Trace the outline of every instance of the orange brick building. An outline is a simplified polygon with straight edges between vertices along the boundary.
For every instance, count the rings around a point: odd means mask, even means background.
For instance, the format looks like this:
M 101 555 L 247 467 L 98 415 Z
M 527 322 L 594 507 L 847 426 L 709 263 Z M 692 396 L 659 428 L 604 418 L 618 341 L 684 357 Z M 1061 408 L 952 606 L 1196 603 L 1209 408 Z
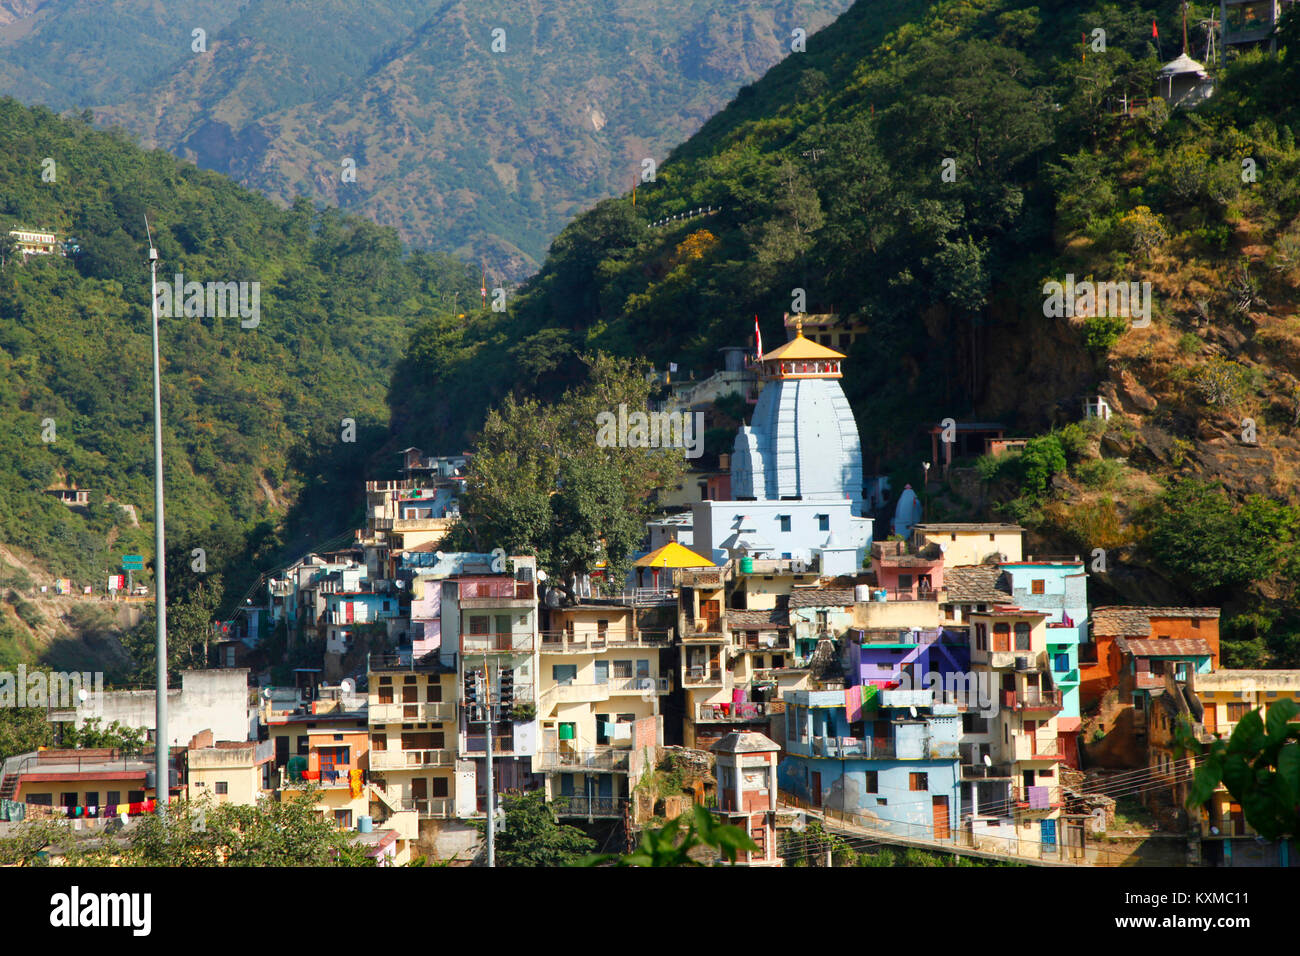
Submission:
M 1218 668 L 1220 647 L 1219 626 L 1220 609 L 1204 607 L 1143 607 L 1109 606 L 1092 609 L 1092 641 L 1080 648 L 1081 705 L 1085 708 L 1095 705 L 1109 690 L 1118 686 L 1122 660 L 1115 642 L 1117 638 L 1134 639 L 1143 641 L 1174 640 L 1204 641 L 1209 648 L 1212 668 Z

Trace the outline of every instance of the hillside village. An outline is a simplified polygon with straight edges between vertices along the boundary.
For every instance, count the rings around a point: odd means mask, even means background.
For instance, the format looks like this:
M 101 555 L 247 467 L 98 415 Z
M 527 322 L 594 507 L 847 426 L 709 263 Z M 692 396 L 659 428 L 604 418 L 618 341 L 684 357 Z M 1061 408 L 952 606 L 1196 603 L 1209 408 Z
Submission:
M 1179 724 L 1203 743 L 1231 732 L 1247 711 L 1300 697 L 1300 671 L 1229 670 L 1220 664 L 1219 608 L 1092 606 L 1086 562 L 1079 556 L 1025 553 L 1025 530 L 1015 524 L 928 521 L 910 487 L 897 496 L 891 528 L 876 530 L 872 515 L 889 488 L 863 474 L 858 428 L 840 385 L 846 355 L 804 334 L 803 316 L 793 316 L 786 343 L 736 360 L 718 379 L 754 405 L 721 469 L 682 482 L 699 488 L 651 522 L 631 579 L 608 588 L 595 576 L 554 587 L 533 556 L 439 550 L 458 515 L 470 455 L 439 457 L 405 449 L 399 479 L 366 482 L 366 524 L 344 548 L 309 555 L 265 577 L 261 590 L 213 633 L 215 669 L 187 672 L 171 703 L 169 798 L 247 803 L 313 788 L 318 809 L 384 864 L 402 865 L 419 856 L 468 863 L 482 854 L 480 822 L 509 795 L 538 791 L 560 819 L 632 841 L 640 828 L 698 802 L 752 836 L 740 866 L 782 866 L 813 821 L 846 839 L 1037 865 L 1287 865 L 1292 846 L 1259 840 L 1222 786 L 1198 813 L 1184 808 L 1196 759 L 1176 747 Z M 0 827 L 53 815 L 92 829 L 152 811 L 161 795 L 148 755 L 54 748 L 10 757 L 0 772 Z M 55 724 L 80 726 L 93 717 L 152 732 L 152 691 L 111 691 L 48 715 Z M 290 649 L 319 646 L 320 666 L 295 668 L 291 685 L 272 685 L 263 649 L 278 631 Z M 665 793 L 662 769 L 696 768 Z

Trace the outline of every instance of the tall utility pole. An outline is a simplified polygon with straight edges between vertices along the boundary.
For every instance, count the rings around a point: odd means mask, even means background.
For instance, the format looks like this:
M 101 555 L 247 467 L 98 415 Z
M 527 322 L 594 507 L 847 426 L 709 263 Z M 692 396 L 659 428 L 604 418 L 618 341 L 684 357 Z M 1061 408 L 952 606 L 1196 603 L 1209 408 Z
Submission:
M 487 826 L 486 830 L 487 846 L 487 867 L 495 867 L 495 842 L 494 757 L 493 739 L 494 725 L 494 707 L 492 697 L 491 675 L 488 669 L 488 659 L 486 653 L 484 657 L 485 707 L 485 715 L 487 719 L 486 732 L 487 796 Z
M 157 250 L 153 246 L 147 216 L 145 220 L 149 244 L 148 260 L 151 272 L 151 303 L 152 327 L 155 494 L 156 647 L 156 695 L 155 782 L 156 811 L 160 820 L 165 820 L 170 787 L 167 715 L 167 642 L 164 532 L 164 508 L 158 307 L 156 287 Z

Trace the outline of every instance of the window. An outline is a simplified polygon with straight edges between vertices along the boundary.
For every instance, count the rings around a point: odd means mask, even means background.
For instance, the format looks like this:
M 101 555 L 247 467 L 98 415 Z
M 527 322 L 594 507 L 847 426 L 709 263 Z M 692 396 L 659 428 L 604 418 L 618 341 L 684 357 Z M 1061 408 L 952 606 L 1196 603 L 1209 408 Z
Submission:
M 988 642 L 987 625 L 983 623 L 977 623 L 975 626 L 975 644 L 976 650 L 983 651 L 987 651 L 988 647 Z
M 442 702 L 442 686 L 439 681 L 435 680 L 428 683 L 427 694 L 427 701 L 435 703 Z
M 474 635 L 488 634 L 490 626 L 490 618 L 486 616 L 472 616 L 469 620 L 470 629 L 469 634 Z
M 614 677 L 617 679 L 630 679 L 633 675 L 631 660 L 616 660 L 613 662 L 614 668 Z
M 609 662 L 605 660 L 598 660 L 594 662 L 595 680 L 595 684 L 606 684 L 609 680 Z
M 128 792 L 127 803 L 142 803 L 145 799 L 145 790 L 132 790 Z
M 636 715 L 633 713 L 618 714 L 615 721 L 618 723 L 633 723 L 636 719 Z
M 215 784 L 215 792 L 219 795 L 228 795 L 228 781 L 217 781 Z
M 1018 651 L 1030 651 L 1030 625 L 1024 622 L 1017 622 L 1015 625 L 1015 649 Z
M 446 798 L 449 794 L 449 785 L 448 778 L 444 777 L 434 777 L 432 780 L 432 796 L 436 798 Z
M 25 802 L 29 804 L 48 807 L 52 806 L 52 794 L 30 794 L 25 797 Z
M 99 795 L 97 791 L 88 791 L 85 795 L 84 806 L 99 806 Z
M 377 751 L 386 751 L 387 747 L 387 733 L 372 733 L 371 740 L 371 749 Z
M 381 685 L 378 689 L 378 704 L 390 704 L 394 702 L 394 689 L 392 685 Z
M 1042 579 L 1035 579 L 1031 581 L 1031 593 L 1037 595 L 1041 595 L 1045 593 L 1045 581 Z
M 865 774 L 865 792 L 869 794 L 878 794 L 878 771 L 867 771 Z
M 121 796 L 120 791 L 107 791 L 105 801 L 106 805 L 113 806 L 121 803 Z
M 790 532 L 791 528 L 791 516 L 787 515 L 779 515 L 778 517 L 780 529 L 781 532 Z
M 928 773 L 920 772 L 911 772 L 909 775 L 909 789 L 912 791 L 928 791 Z
M 648 678 L 651 676 L 650 663 L 649 659 L 640 659 L 636 661 L 636 676 L 639 678 Z
M 597 621 L 598 640 L 603 640 L 607 638 L 608 624 L 608 620 L 601 619 Z
M 297 737 L 296 750 L 297 754 L 304 756 L 309 753 L 309 738 L 305 735 L 301 735 Z
M 1057 672 L 1063 672 L 1069 670 L 1069 653 L 1058 653 L 1053 656 L 1053 670 Z
M 334 819 L 337 825 L 342 829 L 350 829 L 352 825 L 352 810 L 336 810 L 334 813 Z
M 830 531 L 830 519 L 828 514 L 820 514 L 816 516 L 818 523 L 818 527 L 820 531 Z
M 1248 711 L 1248 704 L 1244 703 L 1230 703 L 1227 704 L 1227 719 L 1229 723 L 1241 720 Z
M 568 685 L 573 683 L 576 679 L 577 673 L 577 666 L 565 664 L 563 665 L 552 665 L 552 677 L 554 682 L 558 684 Z

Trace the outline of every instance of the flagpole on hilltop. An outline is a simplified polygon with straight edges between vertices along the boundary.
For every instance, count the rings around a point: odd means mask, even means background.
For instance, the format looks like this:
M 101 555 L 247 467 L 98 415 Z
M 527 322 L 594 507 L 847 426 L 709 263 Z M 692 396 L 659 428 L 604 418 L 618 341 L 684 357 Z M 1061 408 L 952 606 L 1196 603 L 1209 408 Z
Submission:
M 151 304 L 152 326 L 155 496 L 155 577 L 156 599 L 156 672 L 155 791 L 156 809 L 159 819 L 165 821 L 167 804 L 170 792 L 167 697 L 168 688 L 164 508 L 161 405 L 160 388 L 159 322 L 156 279 L 158 252 L 153 246 L 151 232 L 146 215 L 145 220 L 149 246 L 148 258 L 151 274 Z

